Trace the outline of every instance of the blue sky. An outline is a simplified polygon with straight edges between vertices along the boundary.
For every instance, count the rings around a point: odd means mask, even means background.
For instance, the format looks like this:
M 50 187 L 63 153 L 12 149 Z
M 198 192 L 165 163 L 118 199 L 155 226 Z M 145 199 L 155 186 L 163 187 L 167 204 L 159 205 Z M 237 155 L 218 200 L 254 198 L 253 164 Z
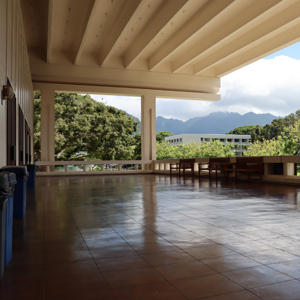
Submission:
M 172 99 L 157 99 L 156 108 L 156 115 L 185 121 L 191 118 L 208 115 L 210 113 L 219 111 L 228 112 L 236 112 L 243 114 L 250 112 L 261 113 L 270 113 L 276 116 L 285 116 L 300 109 L 300 42 L 297 43 L 264 58 L 230 74 L 221 78 L 221 100 L 216 102 L 184 100 Z M 141 111 L 140 98 L 100 95 L 90 95 L 95 99 L 124 110 L 140 119 Z

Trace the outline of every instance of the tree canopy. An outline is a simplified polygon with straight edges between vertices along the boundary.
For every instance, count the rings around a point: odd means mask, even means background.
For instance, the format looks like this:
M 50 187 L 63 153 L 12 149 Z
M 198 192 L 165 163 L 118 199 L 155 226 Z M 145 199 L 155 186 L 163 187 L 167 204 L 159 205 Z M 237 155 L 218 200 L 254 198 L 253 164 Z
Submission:
M 55 95 L 55 156 L 56 160 L 82 160 L 86 158 L 95 158 L 100 160 L 121 159 L 131 159 L 134 151 L 132 146 L 133 142 L 132 133 L 136 131 L 137 124 L 132 117 L 127 117 L 125 112 L 117 109 L 111 106 L 107 106 L 94 100 L 88 95 L 57 93 Z M 34 140 L 35 156 L 39 158 L 40 152 L 40 131 L 41 95 L 37 91 L 34 96 L 35 122 L 35 136 Z
M 252 125 L 248 125 L 250 126 L 244 126 L 238 127 L 228 132 L 227 134 L 231 134 L 244 135 L 251 135 L 251 133 L 252 129 L 256 126 Z
M 252 142 L 258 141 L 269 140 L 273 139 L 273 138 L 277 139 L 277 137 L 282 135 L 286 128 L 288 128 L 293 125 L 300 120 L 300 110 L 298 110 L 294 113 L 292 113 L 287 116 L 283 118 L 274 119 L 271 123 L 272 124 L 267 124 L 263 126 L 258 125 L 253 127 L 251 131 L 251 138 Z
M 156 151 L 157 159 L 162 160 L 160 159 L 185 158 L 189 158 L 212 157 L 231 157 L 236 155 L 234 150 L 235 146 L 229 143 L 224 144 L 216 139 L 215 141 L 205 142 L 204 144 L 200 145 L 194 142 L 186 144 L 182 144 L 175 146 L 166 142 L 156 143 Z

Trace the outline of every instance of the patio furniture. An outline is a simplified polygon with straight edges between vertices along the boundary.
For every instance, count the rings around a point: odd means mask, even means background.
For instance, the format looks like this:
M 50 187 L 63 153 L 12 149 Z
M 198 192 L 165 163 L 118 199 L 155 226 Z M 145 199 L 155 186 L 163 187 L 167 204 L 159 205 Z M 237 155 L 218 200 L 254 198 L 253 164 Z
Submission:
M 219 170 L 220 172 L 224 171 L 225 165 L 226 167 L 229 162 L 229 157 L 219 157 L 217 158 L 209 158 L 209 161 L 207 162 L 202 162 L 198 163 L 198 169 L 199 177 L 200 179 L 200 174 L 202 170 L 208 170 L 209 176 L 210 178 L 211 172 L 212 171 L 214 171 L 216 175 L 216 180 L 217 178 Z M 207 167 L 204 166 L 207 165 Z
M 185 170 L 191 170 L 192 172 L 193 178 L 194 176 L 194 169 L 195 159 L 181 159 L 180 158 L 179 163 L 171 163 L 170 166 L 170 174 L 172 177 L 172 170 L 179 170 L 179 177 L 180 175 L 181 170 L 183 170 L 183 175 L 185 178 Z
M 263 157 L 237 157 L 236 159 L 236 163 L 230 163 L 226 164 L 224 170 L 228 179 L 228 173 L 231 172 L 235 172 L 235 177 L 237 181 L 237 174 L 240 173 L 247 173 L 247 177 L 248 183 L 250 180 L 250 173 L 259 173 L 260 177 L 260 181 L 262 181 L 262 173 L 263 167 L 262 169 L 263 161 Z

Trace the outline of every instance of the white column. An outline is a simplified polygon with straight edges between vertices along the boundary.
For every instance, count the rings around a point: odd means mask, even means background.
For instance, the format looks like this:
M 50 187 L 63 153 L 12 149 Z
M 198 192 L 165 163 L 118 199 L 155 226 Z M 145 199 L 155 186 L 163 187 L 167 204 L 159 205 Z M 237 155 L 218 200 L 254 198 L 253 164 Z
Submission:
M 283 175 L 286 176 L 294 176 L 294 163 L 283 163 Z
M 154 94 L 150 93 L 142 96 L 141 101 L 141 144 L 142 160 L 152 160 L 156 159 L 156 98 Z
M 41 93 L 41 161 L 55 161 L 55 140 L 54 135 L 55 113 L 55 92 L 53 89 L 44 87 Z

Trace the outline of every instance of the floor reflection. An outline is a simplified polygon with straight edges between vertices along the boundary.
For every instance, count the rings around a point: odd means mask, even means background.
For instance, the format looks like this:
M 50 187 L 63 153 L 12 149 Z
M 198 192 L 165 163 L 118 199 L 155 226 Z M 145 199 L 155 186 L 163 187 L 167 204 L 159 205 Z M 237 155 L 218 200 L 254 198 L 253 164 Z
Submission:
M 300 236 L 299 187 L 291 186 L 216 180 L 172 177 L 161 175 L 123 175 L 125 176 L 37 177 L 36 191 L 28 191 L 26 216 L 25 220 L 14 220 L 13 259 L 7 267 L 0 285 L 0 299 L 197 299 L 299 299 L 300 289 Z

